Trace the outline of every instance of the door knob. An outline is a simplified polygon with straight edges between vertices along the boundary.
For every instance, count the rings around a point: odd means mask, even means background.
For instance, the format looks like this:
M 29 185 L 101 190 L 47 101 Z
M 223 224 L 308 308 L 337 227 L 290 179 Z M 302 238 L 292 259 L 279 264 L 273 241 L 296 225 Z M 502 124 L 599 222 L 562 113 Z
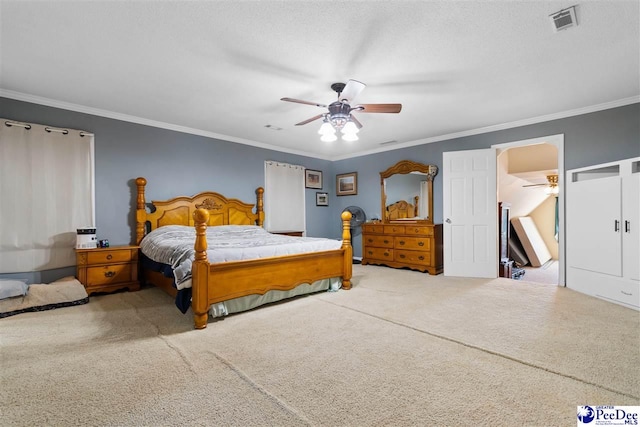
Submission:
M 451 223 L 451 220 L 448 218 L 444 221 L 449 224 Z

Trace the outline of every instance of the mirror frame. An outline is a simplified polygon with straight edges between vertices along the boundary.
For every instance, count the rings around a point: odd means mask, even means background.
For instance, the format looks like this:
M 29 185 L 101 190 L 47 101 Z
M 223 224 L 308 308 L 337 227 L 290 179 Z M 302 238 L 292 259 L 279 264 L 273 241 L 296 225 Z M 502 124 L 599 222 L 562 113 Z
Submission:
M 433 202 L 433 180 L 439 171 L 437 165 L 428 165 L 408 160 L 402 160 L 384 171 L 380 172 L 381 196 L 381 211 L 382 221 L 386 223 L 397 222 L 388 218 L 385 189 L 385 179 L 397 174 L 407 174 L 413 172 L 420 172 L 425 174 L 427 178 L 428 184 L 429 211 L 427 220 L 416 220 L 412 222 L 423 222 L 433 224 L 433 215 L 434 211 Z M 411 221 L 403 220 L 399 220 L 398 223 L 406 223 Z

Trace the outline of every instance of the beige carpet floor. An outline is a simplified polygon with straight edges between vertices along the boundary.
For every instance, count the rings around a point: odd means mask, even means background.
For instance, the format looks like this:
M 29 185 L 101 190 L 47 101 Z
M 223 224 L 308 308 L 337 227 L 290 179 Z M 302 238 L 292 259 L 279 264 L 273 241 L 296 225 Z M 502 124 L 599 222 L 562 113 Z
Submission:
M 524 266 L 525 273 L 523 279 L 524 280 L 530 282 L 549 284 L 558 284 L 559 278 L 559 262 L 556 260 L 552 260 L 539 267 Z
M 26 313 L 0 320 L 0 426 L 140 426 L 253 426 L 485 426 L 575 426 L 577 405 L 640 405 L 640 313 L 553 285 L 530 284 L 525 281 L 450 278 L 382 267 L 355 265 L 353 290 L 317 294 L 212 321 L 204 331 L 192 330 L 192 318 L 179 313 L 168 296 L 155 288 L 92 297 L 89 304 L 38 313 Z

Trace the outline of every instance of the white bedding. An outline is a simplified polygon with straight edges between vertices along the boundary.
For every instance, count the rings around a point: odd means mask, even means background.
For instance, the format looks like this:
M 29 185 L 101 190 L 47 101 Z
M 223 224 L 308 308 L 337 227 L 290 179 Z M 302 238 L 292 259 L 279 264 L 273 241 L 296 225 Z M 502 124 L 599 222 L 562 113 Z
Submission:
M 272 234 L 258 226 L 227 225 L 207 227 L 208 259 L 210 263 L 255 259 L 260 258 L 339 249 L 343 243 L 339 240 L 322 238 L 296 237 Z M 140 244 L 142 253 L 154 261 L 173 266 L 175 282 L 178 289 L 191 287 L 191 269 L 195 254 L 194 246 L 195 240 L 195 227 L 173 225 L 160 227 L 146 235 Z

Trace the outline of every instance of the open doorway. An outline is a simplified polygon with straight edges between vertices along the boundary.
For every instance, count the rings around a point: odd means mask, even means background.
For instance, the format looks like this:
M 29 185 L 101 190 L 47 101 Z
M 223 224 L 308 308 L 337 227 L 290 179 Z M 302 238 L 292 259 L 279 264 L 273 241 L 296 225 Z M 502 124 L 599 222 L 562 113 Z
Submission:
M 497 153 L 497 189 L 498 201 L 509 205 L 511 226 L 509 256 L 513 263 L 513 277 L 531 282 L 564 285 L 564 229 L 563 162 L 564 139 L 563 134 L 546 137 L 495 145 Z

